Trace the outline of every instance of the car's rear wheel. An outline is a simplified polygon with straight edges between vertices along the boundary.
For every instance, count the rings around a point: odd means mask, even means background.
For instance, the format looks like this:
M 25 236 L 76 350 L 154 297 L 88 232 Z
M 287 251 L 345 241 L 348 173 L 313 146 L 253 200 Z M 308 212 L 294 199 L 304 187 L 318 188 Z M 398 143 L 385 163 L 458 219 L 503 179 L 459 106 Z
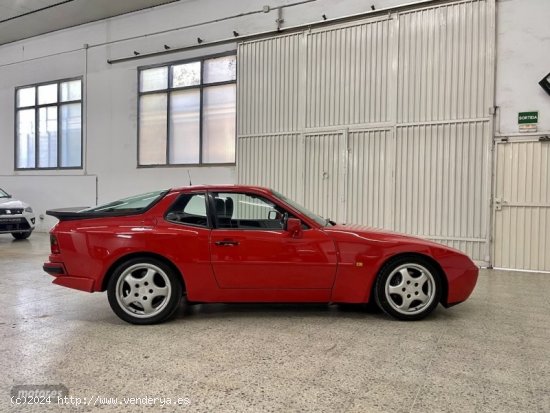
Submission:
M 164 263 L 154 258 L 143 257 L 131 259 L 121 264 L 114 272 L 108 283 L 108 297 L 111 308 L 122 320 L 135 324 L 153 324 L 165 321 L 175 314 L 182 298 L 182 283 L 174 270 Z
M 33 231 L 27 231 L 25 232 L 16 232 L 12 233 L 12 236 L 17 240 L 21 240 L 29 238 L 32 232 Z
M 403 256 L 391 261 L 383 267 L 378 276 L 375 287 L 375 299 L 380 308 L 389 315 L 401 320 L 419 320 L 425 317 L 433 311 L 440 301 L 442 292 L 442 286 L 439 272 L 432 263 L 422 257 L 410 256 L 412 257 Z

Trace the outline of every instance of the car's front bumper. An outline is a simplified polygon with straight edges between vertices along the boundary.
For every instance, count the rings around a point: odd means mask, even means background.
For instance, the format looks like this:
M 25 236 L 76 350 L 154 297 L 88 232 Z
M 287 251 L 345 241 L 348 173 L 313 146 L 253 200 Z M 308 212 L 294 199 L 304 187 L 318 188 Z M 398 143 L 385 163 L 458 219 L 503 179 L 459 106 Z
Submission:
M 35 228 L 35 218 L 34 214 L 26 212 L 22 214 L 0 215 L 0 233 L 17 233 L 33 231 Z
M 468 259 L 463 266 L 447 268 L 448 291 L 446 300 L 443 300 L 443 305 L 447 308 L 465 301 L 472 293 L 477 283 L 479 268 L 476 266 Z

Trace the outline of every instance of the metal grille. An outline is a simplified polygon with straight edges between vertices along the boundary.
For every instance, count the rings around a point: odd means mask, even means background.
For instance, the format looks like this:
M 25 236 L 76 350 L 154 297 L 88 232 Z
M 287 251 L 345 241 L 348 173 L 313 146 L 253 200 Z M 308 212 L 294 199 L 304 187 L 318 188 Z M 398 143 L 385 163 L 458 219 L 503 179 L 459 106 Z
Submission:
M 8 208 L 10 209 L 4 208 L 0 208 L 0 215 L 19 215 L 23 213 L 23 209 L 14 209 Z

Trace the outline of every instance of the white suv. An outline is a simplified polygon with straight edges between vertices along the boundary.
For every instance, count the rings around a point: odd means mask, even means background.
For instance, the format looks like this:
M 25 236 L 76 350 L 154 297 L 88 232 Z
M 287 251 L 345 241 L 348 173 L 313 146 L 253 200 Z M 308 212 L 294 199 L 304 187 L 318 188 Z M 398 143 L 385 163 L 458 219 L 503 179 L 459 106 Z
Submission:
M 0 188 L 0 234 L 7 233 L 11 233 L 15 239 L 25 239 L 30 236 L 35 227 L 35 217 L 32 208 L 27 204 L 21 201 L 12 199 L 11 195 L 10 195 Z

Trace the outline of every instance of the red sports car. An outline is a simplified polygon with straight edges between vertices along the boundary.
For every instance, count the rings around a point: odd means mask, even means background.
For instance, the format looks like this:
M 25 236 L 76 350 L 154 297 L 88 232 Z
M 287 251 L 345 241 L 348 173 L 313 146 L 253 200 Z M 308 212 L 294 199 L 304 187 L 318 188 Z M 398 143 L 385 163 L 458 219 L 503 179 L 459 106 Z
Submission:
M 147 324 L 162 322 L 174 315 L 183 297 L 190 302 L 262 302 L 375 303 L 386 313 L 400 320 L 418 320 L 428 315 L 441 302 L 446 308 L 468 299 L 477 282 L 478 269 L 468 257 L 459 251 L 426 240 L 366 227 L 338 224 L 315 214 L 273 190 L 248 186 L 190 186 L 131 197 L 93 208 L 56 210 L 46 212 L 61 221 L 51 230 L 51 254 L 43 269 L 56 278 L 53 283 L 89 292 L 107 291 L 110 306 L 120 318 L 130 323 Z

